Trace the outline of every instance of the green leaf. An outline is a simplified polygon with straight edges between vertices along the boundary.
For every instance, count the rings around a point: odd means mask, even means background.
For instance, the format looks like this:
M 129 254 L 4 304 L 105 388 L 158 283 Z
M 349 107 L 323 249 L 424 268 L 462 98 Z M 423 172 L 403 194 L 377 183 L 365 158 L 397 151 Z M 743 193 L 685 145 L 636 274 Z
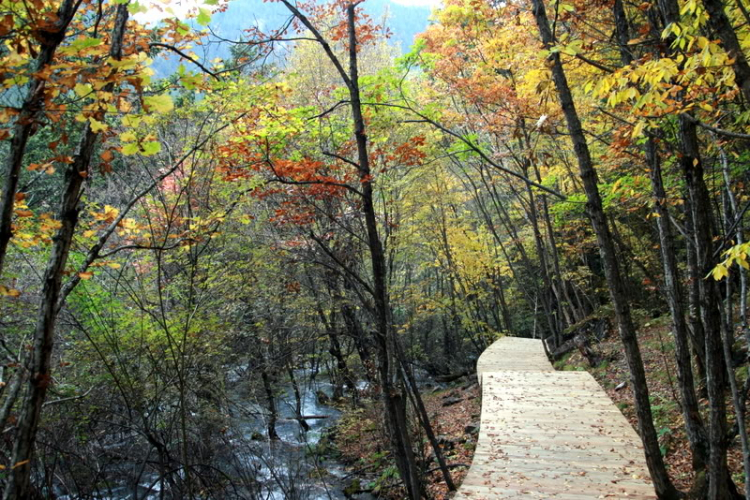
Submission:
M 187 25 L 183 23 L 178 21 L 176 30 L 178 34 L 183 36 L 189 33 L 191 28 Z
M 79 38 L 70 43 L 68 46 L 60 49 L 60 52 L 64 54 L 73 54 L 88 48 L 96 47 L 103 43 L 102 39 L 87 37 Z
M 142 143 L 142 150 L 141 154 L 144 156 L 152 156 L 158 153 L 161 149 L 161 144 L 157 141 L 150 141 L 152 142 Z
M 132 2 L 128 4 L 128 11 L 132 14 L 144 13 L 148 12 L 148 8 L 144 5 L 141 4 L 137 2 Z
M 122 154 L 128 156 L 133 155 L 139 153 L 139 147 L 137 143 L 133 142 L 134 143 L 129 143 L 122 147 Z
M 210 23 L 211 19 L 211 17 L 210 13 L 207 9 L 201 8 L 199 10 L 199 14 L 197 18 L 197 22 L 202 26 L 206 26 Z

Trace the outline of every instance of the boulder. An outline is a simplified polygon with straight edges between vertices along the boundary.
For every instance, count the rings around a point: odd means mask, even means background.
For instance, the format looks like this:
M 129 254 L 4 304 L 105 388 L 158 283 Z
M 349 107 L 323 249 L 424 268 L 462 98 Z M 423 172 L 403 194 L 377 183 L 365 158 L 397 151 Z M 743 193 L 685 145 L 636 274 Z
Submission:
M 479 433 L 480 425 L 478 422 L 475 422 L 465 426 L 464 431 L 465 434 L 477 434 Z
M 444 407 L 448 407 L 459 403 L 464 400 L 463 399 L 458 397 L 449 397 L 444 399 L 442 405 Z

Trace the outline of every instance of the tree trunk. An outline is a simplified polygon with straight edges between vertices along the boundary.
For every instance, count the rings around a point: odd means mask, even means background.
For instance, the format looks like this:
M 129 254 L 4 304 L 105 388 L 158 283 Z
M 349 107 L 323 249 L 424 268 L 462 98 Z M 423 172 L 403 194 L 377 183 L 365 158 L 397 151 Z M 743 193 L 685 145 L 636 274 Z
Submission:
M 4 260 L 12 233 L 11 223 L 20 174 L 28 140 L 38 125 L 37 119 L 45 101 L 46 78 L 42 76 L 32 76 L 28 84 L 28 90 L 19 114 L 16 118 L 5 167 L 5 174 L 3 195 L 0 204 L 0 276 L 4 266 Z M 40 41 L 41 47 L 35 65 L 38 72 L 51 63 L 58 48 L 65 38 L 66 31 L 80 4 L 74 0 L 64 0 L 57 11 L 57 19 L 52 30 L 45 31 L 43 36 L 36 38 Z
M 688 331 L 683 303 L 683 295 L 669 213 L 666 204 L 666 195 L 663 185 L 660 160 L 655 138 L 649 138 L 646 147 L 646 152 L 655 204 L 664 272 L 664 286 L 672 318 L 677 364 L 678 382 L 682 399 L 682 411 L 688 437 L 691 447 L 693 459 L 693 469 L 698 473 L 705 470 L 708 460 L 708 447 L 707 438 L 700 414 L 691 365 L 691 360 Z
M 750 66 L 741 47 L 733 27 L 725 11 L 724 1 L 720 0 L 702 0 L 708 14 L 709 23 L 715 34 L 721 41 L 724 48 L 732 60 L 732 66 L 735 76 L 735 80 L 742 93 L 746 102 L 750 103 Z
M 362 111 L 358 77 L 358 46 L 355 24 L 355 4 L 350 3 L 347 7 L 349 38 L 349 90 L 354 133 L 357 146 L 357 152 L 360 181 L 362 185 L 362 209 L 364 216 L 373 277 L 376 318 L 376 342 L 379 352 L 378 369 L 386 416 L 386 424 L 397 465 L 409 498 L 413 500 L 419 499 L 422 493 L 421 480 L 414 454 L 406 420 L 406 404 L 403 394 L 403 388 L 398 386 L 397 368 L 392 365 L 394 334 L 391 324 L 391 314 L 387 286 L 387 268 L 385 255 L 378 231 L 376 212 L 373 197 L 373 183 L 369 160 L 365 123 Z
M 624 285 L 616 255 L 614 243 L 608 225 L 597 183 L 596 173 L 563 67 L 559 53 L 551 53 L 550 58 L 552 74 L 572 140 L 587 198 L 587 211 L 595 231 L 620 335 L 625 351 L 630 371 L 640 434 L 643 441 L 647 464 L 658 496 L 663 499 L 679 499 L 679 493 L 670 481 L 662 458 L 652 417 L 647 383 L 635 329 L 632 319 Z M 543 0 L 533 0 L 533 11 L 545 49 L 549 50 L 555 43 L 549 24 Z
M 269 412 L 267 424 L 267 428 L 268 438 L 271 440 L 278 440 L 280 439 L 276 430 L 276 423 L 278 418 L 278 414 L 276 406 L 272 377 L 265 367 L 261 370 L 261 376 L 266 397 Z
M 727 379 L 725 371 L 721 334 L 721 314 L 719 308 L 717 283 L 712 279 L 705 279 L 713 267 L 713 240 L 710 197 L 704 179 L 703 167 L 700 155 L 695 123 L 686 116 L 679 116 L 681 150 L 680 163 L 691 200 L 691 213 L 696 254 L 696 262 L 701 320 L 705 336 L 705 355 L 707 375 L 707 387 L 709 399 L 709 485 L 708 498 L 718 500 L 733 498 L 733 487 L 727 479 L 729 476 L 726 453 L 728 448 L 726 407 L 724 399 Z
M 41 302 L 38 313 L 34 336 L 33 350 L 28 368 L 30 375 L 25 396 L 21 407 L 11 461 L 12 467 L 3 497 L 4 500 L 26 499 L 31 496 L 30 476 L 33 451 L 43 403 L 51 380 L 51 360 L 57 316 L 57 304 L 62 283 L 62 279 L 79 215 L 79 205 L 84 180 L 89 172 L 89 167 L 98 136 L 87 122 L 72 162 L 66 171 L 65 186 L 58 215 L 61 226 L 54 238 L 52 249 L 44 275 Z M 121 58 L 123 37 L 128 17 L 127 4 L 118 6 L 110 51 L 110 55 L 117 59 Z M 111 92 L 114 84 L 108 84 L 104 90 Z
M 725 314 L 721 316 L 723 320 L 721 325 L 722 343 L 725 359 L 729 361 L 725 364 L 730 385 L 732 397 L 736 418 L 736 425 L 741 442 L 743 457 L 743 471 L 746 478 L 750 476 L 750 442 L 746 426 L 746 418 L 744 406 L 731 361 L 732 357 L 732 346 L 734 337 L 732 328 L 733 322 L 732 284 L 731 276 L 727 276 L 726 281 L 726 301 Z M 745 481 L 744 494 L 745 499 L 750 498 L 750 481 Z
M 304 432 L 310 431 L 310 426 L 303 417 L 302 412 L 302 400 L 298 382 L 294 373 L 294 369 L 291 365 L 288 369 L 289 378 L 293 389 L 295 400 L 295 412 L 296 418 L 300 426 Z
M 693 239 L 688 237 L 686 246 L 688 281 L 688 323 L 690 328 L 691 338 L 696 364 L 698 378 L 697 383 L 700 398 L 708 398 L 706 387 L 706 373 L 705 334 L 700 317 L 700 303 L 699 284 L 702 277 L 697 266 L 697 256 Z M 687 234 L 691 236 L 694 232 L 692 218 L 691 203 L 688 196 L 685 196 L 685 223 Z

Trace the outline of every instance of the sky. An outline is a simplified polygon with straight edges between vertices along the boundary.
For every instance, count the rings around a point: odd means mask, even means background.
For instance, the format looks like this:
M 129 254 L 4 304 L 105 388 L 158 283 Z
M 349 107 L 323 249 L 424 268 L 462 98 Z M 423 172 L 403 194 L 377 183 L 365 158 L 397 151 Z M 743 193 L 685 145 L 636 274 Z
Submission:
M 181 19 L 185 18 L 188 12 L 204 4 L 204 0 L 143 0 L 141 3 L 145 5 L 150 9 L 145 13 L 139 13 L 135 17 L 139 22 L 146 23 L 150 23 L 155 22 L 167 17 L 176 16 Z M 431 6 L 436 7 L 440 4 L 441 0 L 391 0 L 394 2 L 402 5 L 413 6 Z M 214 9 L 209 6 L 208 9 Z M 232 0 L 235 1 L 243 1 L 241 0 Z

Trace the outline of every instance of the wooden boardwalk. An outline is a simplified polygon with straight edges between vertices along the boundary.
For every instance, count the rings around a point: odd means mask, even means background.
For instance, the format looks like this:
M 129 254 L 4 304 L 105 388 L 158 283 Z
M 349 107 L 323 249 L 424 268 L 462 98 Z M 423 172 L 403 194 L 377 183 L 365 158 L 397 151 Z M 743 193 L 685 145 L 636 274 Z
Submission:
M 541 341 L 506 337 L 492 344 L 478 360 L 477 371 L 482 390 L 482 408 L 479 440 L 472 465 L 455 498 L 463 500 L 527 499 L 656 499 L 646 465 L 641 441 L 636 432 L 592 376 L 586 372 L 556 372 L 545 355 Z

